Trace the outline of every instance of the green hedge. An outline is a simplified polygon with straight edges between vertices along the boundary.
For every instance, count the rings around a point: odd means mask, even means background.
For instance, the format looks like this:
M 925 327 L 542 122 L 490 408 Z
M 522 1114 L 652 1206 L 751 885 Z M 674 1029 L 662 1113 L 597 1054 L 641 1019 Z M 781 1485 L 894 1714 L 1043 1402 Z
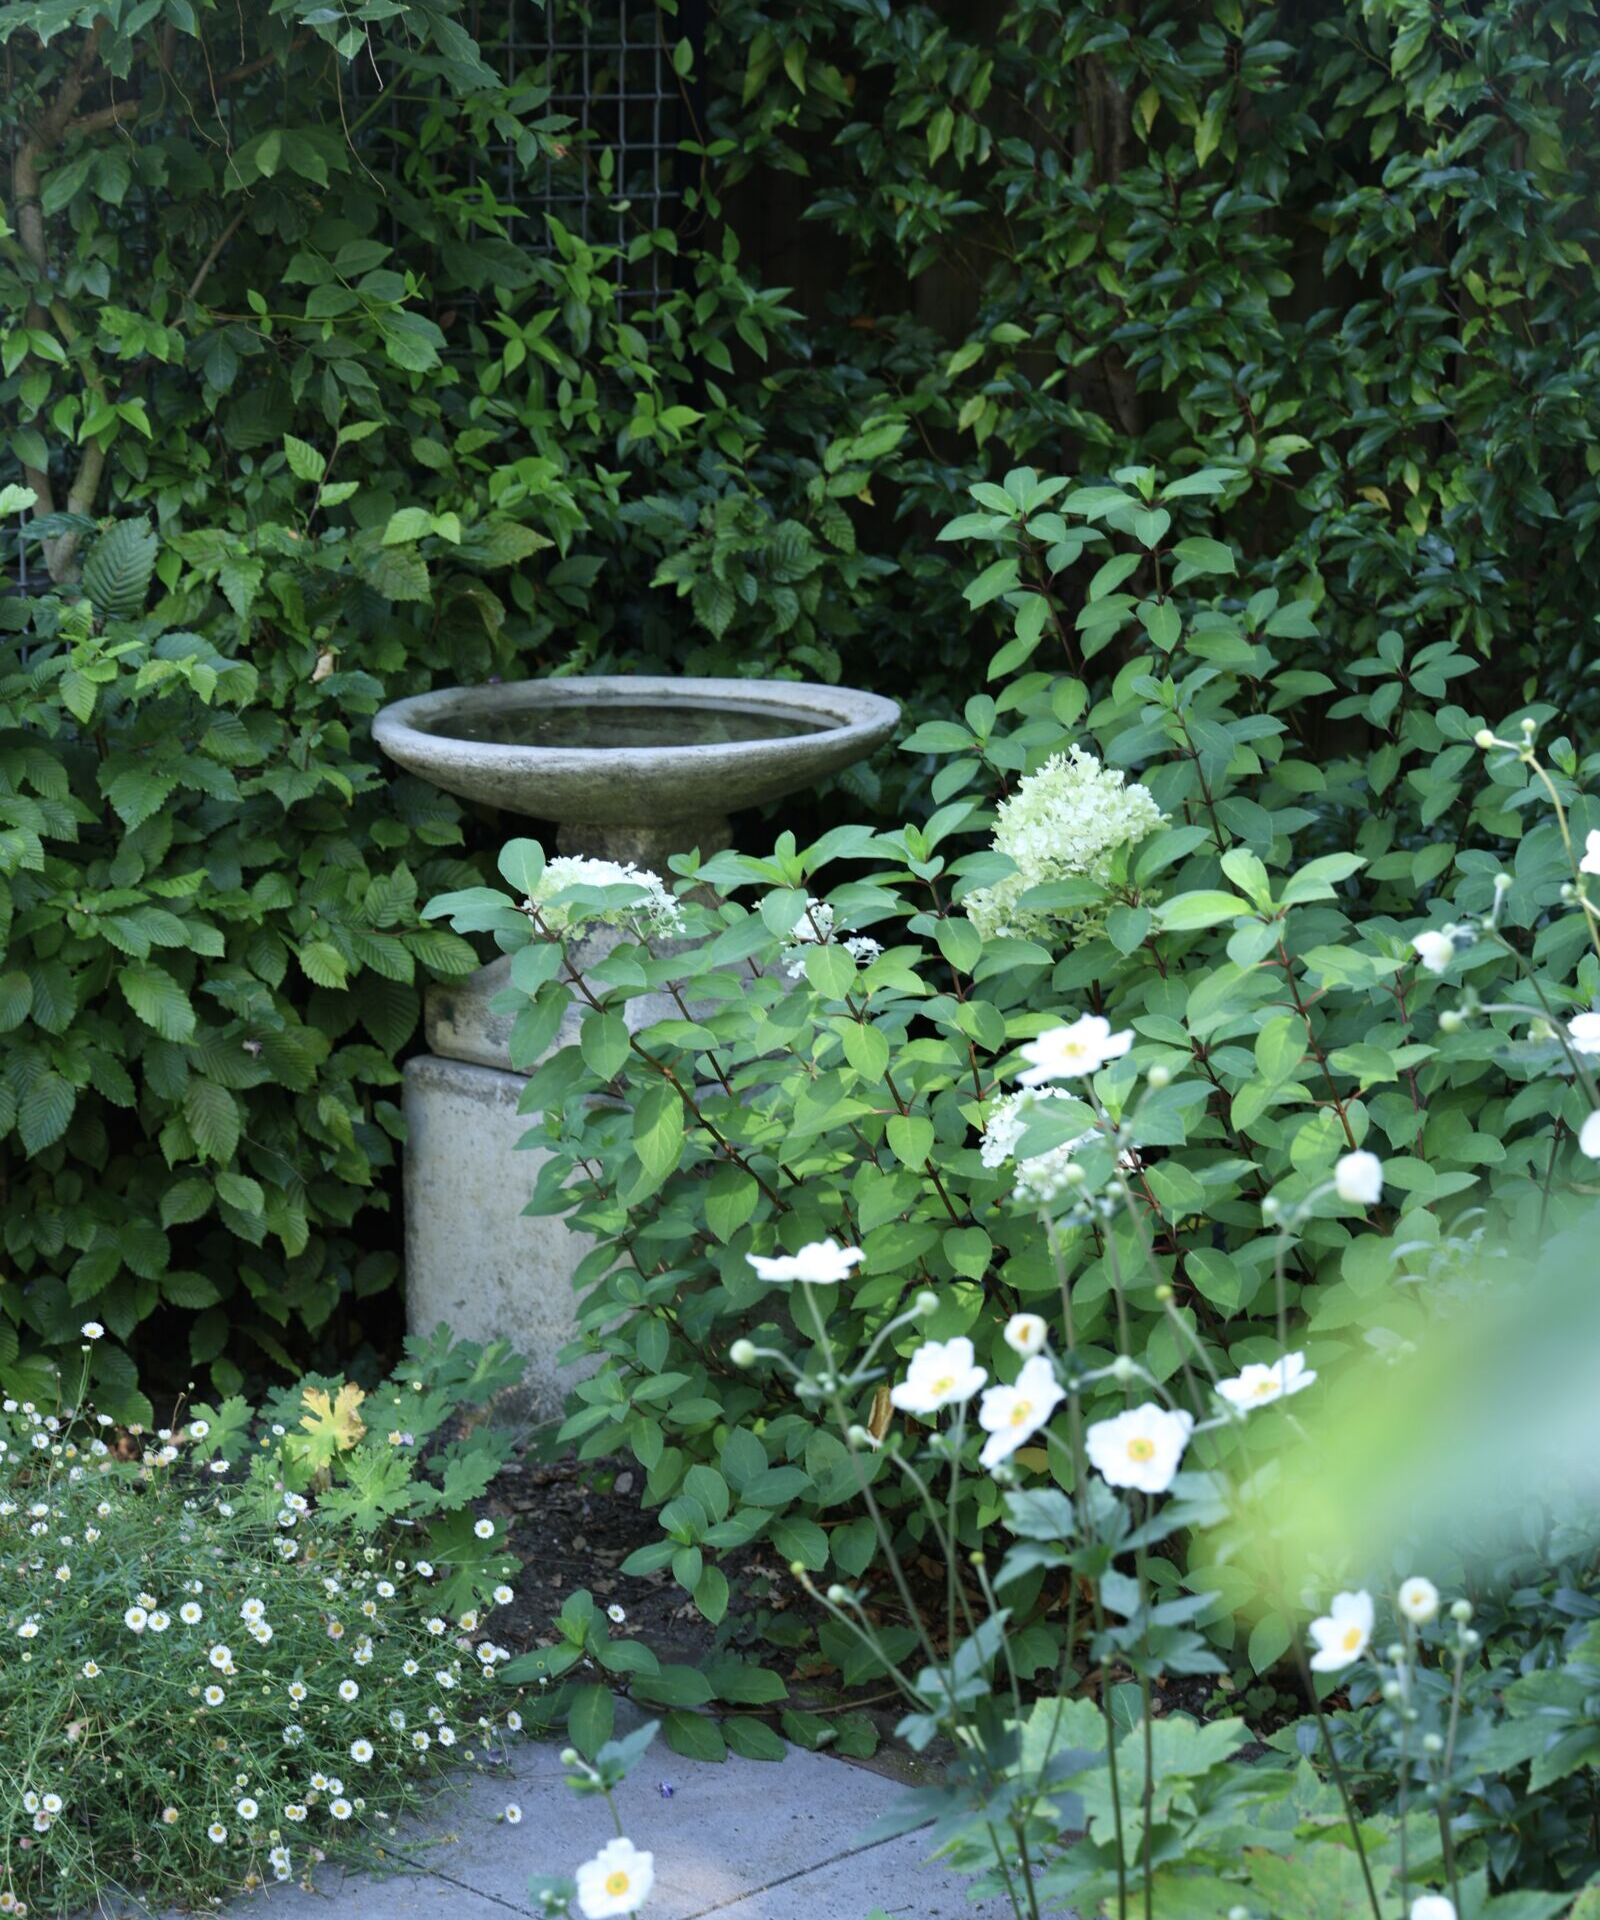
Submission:
M 1535 661 L 1546 698 L 1572 699 L 1592 654 L 1600 306 L 1591 254 L 1600 157 L 1587 91 L 1600 40 L 1588 9 L 1514 4 L 1017 5 L 950 22 L 934 7 L 830 0 L 714 7 L 703 50 L 660 15 L 685 96 L 679 227 L 654 231 L 636 208 L 628 259 L 557 225 L 539 250 L 475 170 L 484 150 L 510 151 L 525 205 L 581 167 L 603 199 L 608 163 L 554 107 L 551 75 L 468 35 L 444 7 L 260 10 L 222 26 L 176 0 L 22 0 L 0 17 L 9 62 L 0 261 L 0 412 L 8 457 L 5 550 L 30 587 L 0 602 L 0 1173 L 5 1195 L 0 1373 L 65 1341 L 89 1311 L 172 1366 L 291 1361 L 364 1332 L 355 1303 L 392 1279 L 396 1058 L 416 1028 L 421 978 L 468 963 L 465 949 L 420 926 L 415 900 L 469 878 L 457 809 L 382 767 L 367 728 L 379 700 L 447 679 L 612 664 L 815 674 L 890 686 L 928 714 L 958 709 L 996 637 L 933 532 L 972 479 L 1023 461 L 1093 475 L 1136 461 L 1224 470 L 1247 584 L 1318 603 L 1309 659 L 1368 652 L 1385 629 L 1483 654 L 1510 706 Z M 656 257 L 671 289 L 654 313 L 612 295 Z M 897 808 L 910 773 L 857 783 L 857 800 Z M 100 1398 L 132 1389 L 131 1365 L 104 1342 Z M 775 234 L 799 233 L 800 285 L 785 290 Z M 1069 630 L 1038 664 L 1079 657 Z

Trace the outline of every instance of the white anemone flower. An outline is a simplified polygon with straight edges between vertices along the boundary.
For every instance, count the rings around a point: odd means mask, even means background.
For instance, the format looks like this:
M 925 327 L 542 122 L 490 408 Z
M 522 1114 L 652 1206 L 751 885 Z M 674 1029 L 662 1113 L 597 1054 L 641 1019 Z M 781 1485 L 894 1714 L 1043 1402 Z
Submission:
M 100 1322 L 91 1320 L 83 1324 L 81 1328 L 82 1337 L 89 1341 L 97 1341 L 105 1336 L 105 1328 Z
M 636 1849 L 630 1840 L 620 1837 L 609 1841 L 594 1858 L 577 1868 L 576 1887 L 579 1910 L 586 1920 L 610 1920 L 638 1912 L 650 1895 L 654 1880 L 653 1854 Z
M 1401 1584 L 1397 1596 L 1397 1605 L 1403 1616 L 1413 1624 L 1424 1625 L 1435 1619 L 1439 1613 L 1440 1597 L 1437 1587 L 1425 1576 L 1410 1576 Z
M 989 1470 L 1008 1458 L 1048 1422 L 1057 1404 L 1065 1397 L 1049 1357 L 1038 1354 L 1025 1362 L 1013 1383 L 993 1386 L 984 1393 L 980 1406 L 979 1423 L 988 1436 L 980 1455 L 980 1465 Z
M 1364 1206 L 1376 1205 L 1381 1199 L 1383 1184 L 1383 1164 L 1376 1154 L 1364 1150 L 1357 1150 L 1340 1157 L 1335 1166 L 1334 1177 L 1335 1190 L 1340 1200 Z
M 1587 1011 L 1574 1016 L 1568 1024 L 1568 1032 L 1570 1043 L 1575 1050 L 1584 1054 L 1600 1054 L 1600 1011 Z
M 1023 1312 L 1011 1316 L 1006 1325 L 1003 1336 L 1007 1346 L 1024 1358 L 1030 1358 L 1044 1351 L 1048 1337 L 1048 1327 L 1043 1317 L 1037 1314 Z
M 929 1341 L 916 1350 L 908 1365 L 906 1378 L 894 1386 L 890 1396 L 893 1406 L 920 1417 L 931 1416 L 946 1406 L 964 1404 L 978 1391 L 988 1377 L 985 1369 L 974 1364 L 974 1349 L 970 1338 L 958 1337 L 944 1343 Z
M 1586 837 L 1585 850 L 1579 862 L 1579 871 L 1586 874 L 1600 875 L 1600 830 L 1590 830 Z
M 1134 1040 L 1131 1030 L 1114 1033 L 1108 1021 L 1099 1015 L 1083 1015 L 1075 1022 L 1049 1029 L 1023 1045 L 1022 1054 L 1029 1066 L 1018 1076 L 1022 1085 L 1035 1086 L 1054 1080 L 1096 1074 L 1109 1062 L 1127 1054 Z
M 1600 1110 L 1596 1110 L 1588 1115 L 1582 1124 L 1577 1137 L 1580 1151 L 1588 1158 L 1600 1160 Z
M 792 1255 L 764 1256 L 746 1255 L 748 1262 L 762 1279 L 773 1282 L 801 1281 L 816 1285 L 838 1284 L 848 1278 L 851 1272 L 865 1257 L 861 1248 L 839 1246 L 831 1237 L 819 1242 L 808 1243 Z
M 1309 1630 L 1317 1649 L 1310 1658 L 1310 1667 L 1317 1672 L 1339 1672 L 1360 1658 L 1370 1642 L 1374 1623 L 1374 1608 L 1371 1594 L 1363 1591 L 1336 1593 L 1328 1615 L 1313 1620 Z
M 1188 1412 L 1166 1409 L 1150 1401 L 1113 1417 L 1090 1425 L 1086 1435 L 1086 1449 L 1090 1462 L 1111 1486 L 1134 1488 L 1147 1493 L 1164 1493 L 1171 1487 L 1195 1424 Z
M 1304 1352 L 1286 1354 L 1272 1365 L 1248 1363 L 1235 1378 L 1218 1382 L 1215 1390 L 1233 1406 L 1242 1411 L 1269 1404 L 1283 1397 L 1289 1397 L 1311 1386 L 1317 1378 L 1316 1371 L 1306 1368 Z
M 1420 1896 L 1412 1902 L 1409 1911 L 1409 1920 L 1457 1920 L 1457 1911 L 1453 1902 L 1446 1896 L 1434 1894 Z
M 1428 929 L 1413 937 L 1411 944 L 1422 967 L 1432 974 L 1444 974 L 1454 956 L 1455 944 L 1449 934 L 1439 929 Z

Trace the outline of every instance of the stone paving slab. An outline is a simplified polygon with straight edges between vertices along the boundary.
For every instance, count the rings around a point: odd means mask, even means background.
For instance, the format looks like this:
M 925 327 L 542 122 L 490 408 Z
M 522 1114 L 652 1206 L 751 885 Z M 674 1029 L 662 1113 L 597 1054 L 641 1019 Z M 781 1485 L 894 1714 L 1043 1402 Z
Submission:
M 969 1903 L 964 1879 L 926 1864 L 926 1832 L 868 1844 L 865 1830 L 896 1806 L 904 1790 L 896 1780 L 844 1760 L 791 1748 L 779 1764 L 730 1759 L 721 1765 L 683 1760 L 658 1740 L 616 1795 L 625 1832 L 655 1856 L 656 1885 L 643 1920 L 864 1920 L 877 1909 L 903 1920 L 1003 1920 L 1000 1905 Z M 508 1913 L 531 1915 L 526 1885 L 533 1874 L 569 1874 L 614 1832 L 604 1800 L 574 1795 L 565 1785 L 557 1746 L 534 1742 L 513 1752 L 507 1767 L 473 1778 L 395 1836 L 391 1855 L 400 1871 L 386 1876 L 324 1871 L 314 1892 L 272 1886 L 229 1909 L 235 1920 L 503 1920 Z M 181 1920 L 108 1896 L 100 1911 L 105 1920 Z M 513 1826 L 499 1817 L 509 1802 L 520 1806 L 523 1819 Z

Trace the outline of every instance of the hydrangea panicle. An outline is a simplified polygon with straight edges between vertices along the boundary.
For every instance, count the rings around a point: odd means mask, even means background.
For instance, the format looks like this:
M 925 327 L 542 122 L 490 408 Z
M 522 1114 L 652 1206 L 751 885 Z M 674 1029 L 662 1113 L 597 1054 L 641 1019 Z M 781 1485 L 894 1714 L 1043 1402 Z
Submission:
M 1021 907 L 1020 900 L 1029 889 L 1047 882 L 1077 876 L 1106 880 L 1116 851 L 1143 839 L 1166 820 L 1146 787 L 1127 783 L 1121 770 L 1105 768 L 1094 755 L 1074 744 L 1066 753 L 1053 755 L 1034 773 L 1023 778 L 1016 791 L 998 808 L 993 846 L 1010 859 L 1017 870 L 992 886 L 972 890 L 962 903 L 969 920 L 983 937 L 1017 936 L 1053 942 L 1074 919 L 1055 912 Z
M 548 860 L 525 907 L 538 909 L 545 926 L 556 935 L 587 923 L 636 928 L 660 936 L 678 935 L 685 928 L 681 907 L 658 875 L 631 862 L 622 863 L 601 858 L 561 855 Z M 642 897 L 603 907 L 575 902 L 551 904 L 565 890 L 580 886 L 598 888 L 626 886 L 642 891 Z

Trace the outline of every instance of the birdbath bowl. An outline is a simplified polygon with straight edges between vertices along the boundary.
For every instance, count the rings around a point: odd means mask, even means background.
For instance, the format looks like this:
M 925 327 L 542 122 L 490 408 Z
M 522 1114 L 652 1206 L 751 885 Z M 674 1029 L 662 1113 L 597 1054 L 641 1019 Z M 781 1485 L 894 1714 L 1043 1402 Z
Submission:
M 665 856 L 697 848 L 704 857 L 730 844 L 728 814 L 808 788 L 866 756 L 889 736 L 900 716 L 897 702 L 867 692 L 809 682 L 685 677 L 609 676 L 537 680 L 443 690 L 393 702 L 378 713 L 373 730 L 383 752 L 407 770 L 455 795 L 556 823 L 560 850 L 664 868 Z

